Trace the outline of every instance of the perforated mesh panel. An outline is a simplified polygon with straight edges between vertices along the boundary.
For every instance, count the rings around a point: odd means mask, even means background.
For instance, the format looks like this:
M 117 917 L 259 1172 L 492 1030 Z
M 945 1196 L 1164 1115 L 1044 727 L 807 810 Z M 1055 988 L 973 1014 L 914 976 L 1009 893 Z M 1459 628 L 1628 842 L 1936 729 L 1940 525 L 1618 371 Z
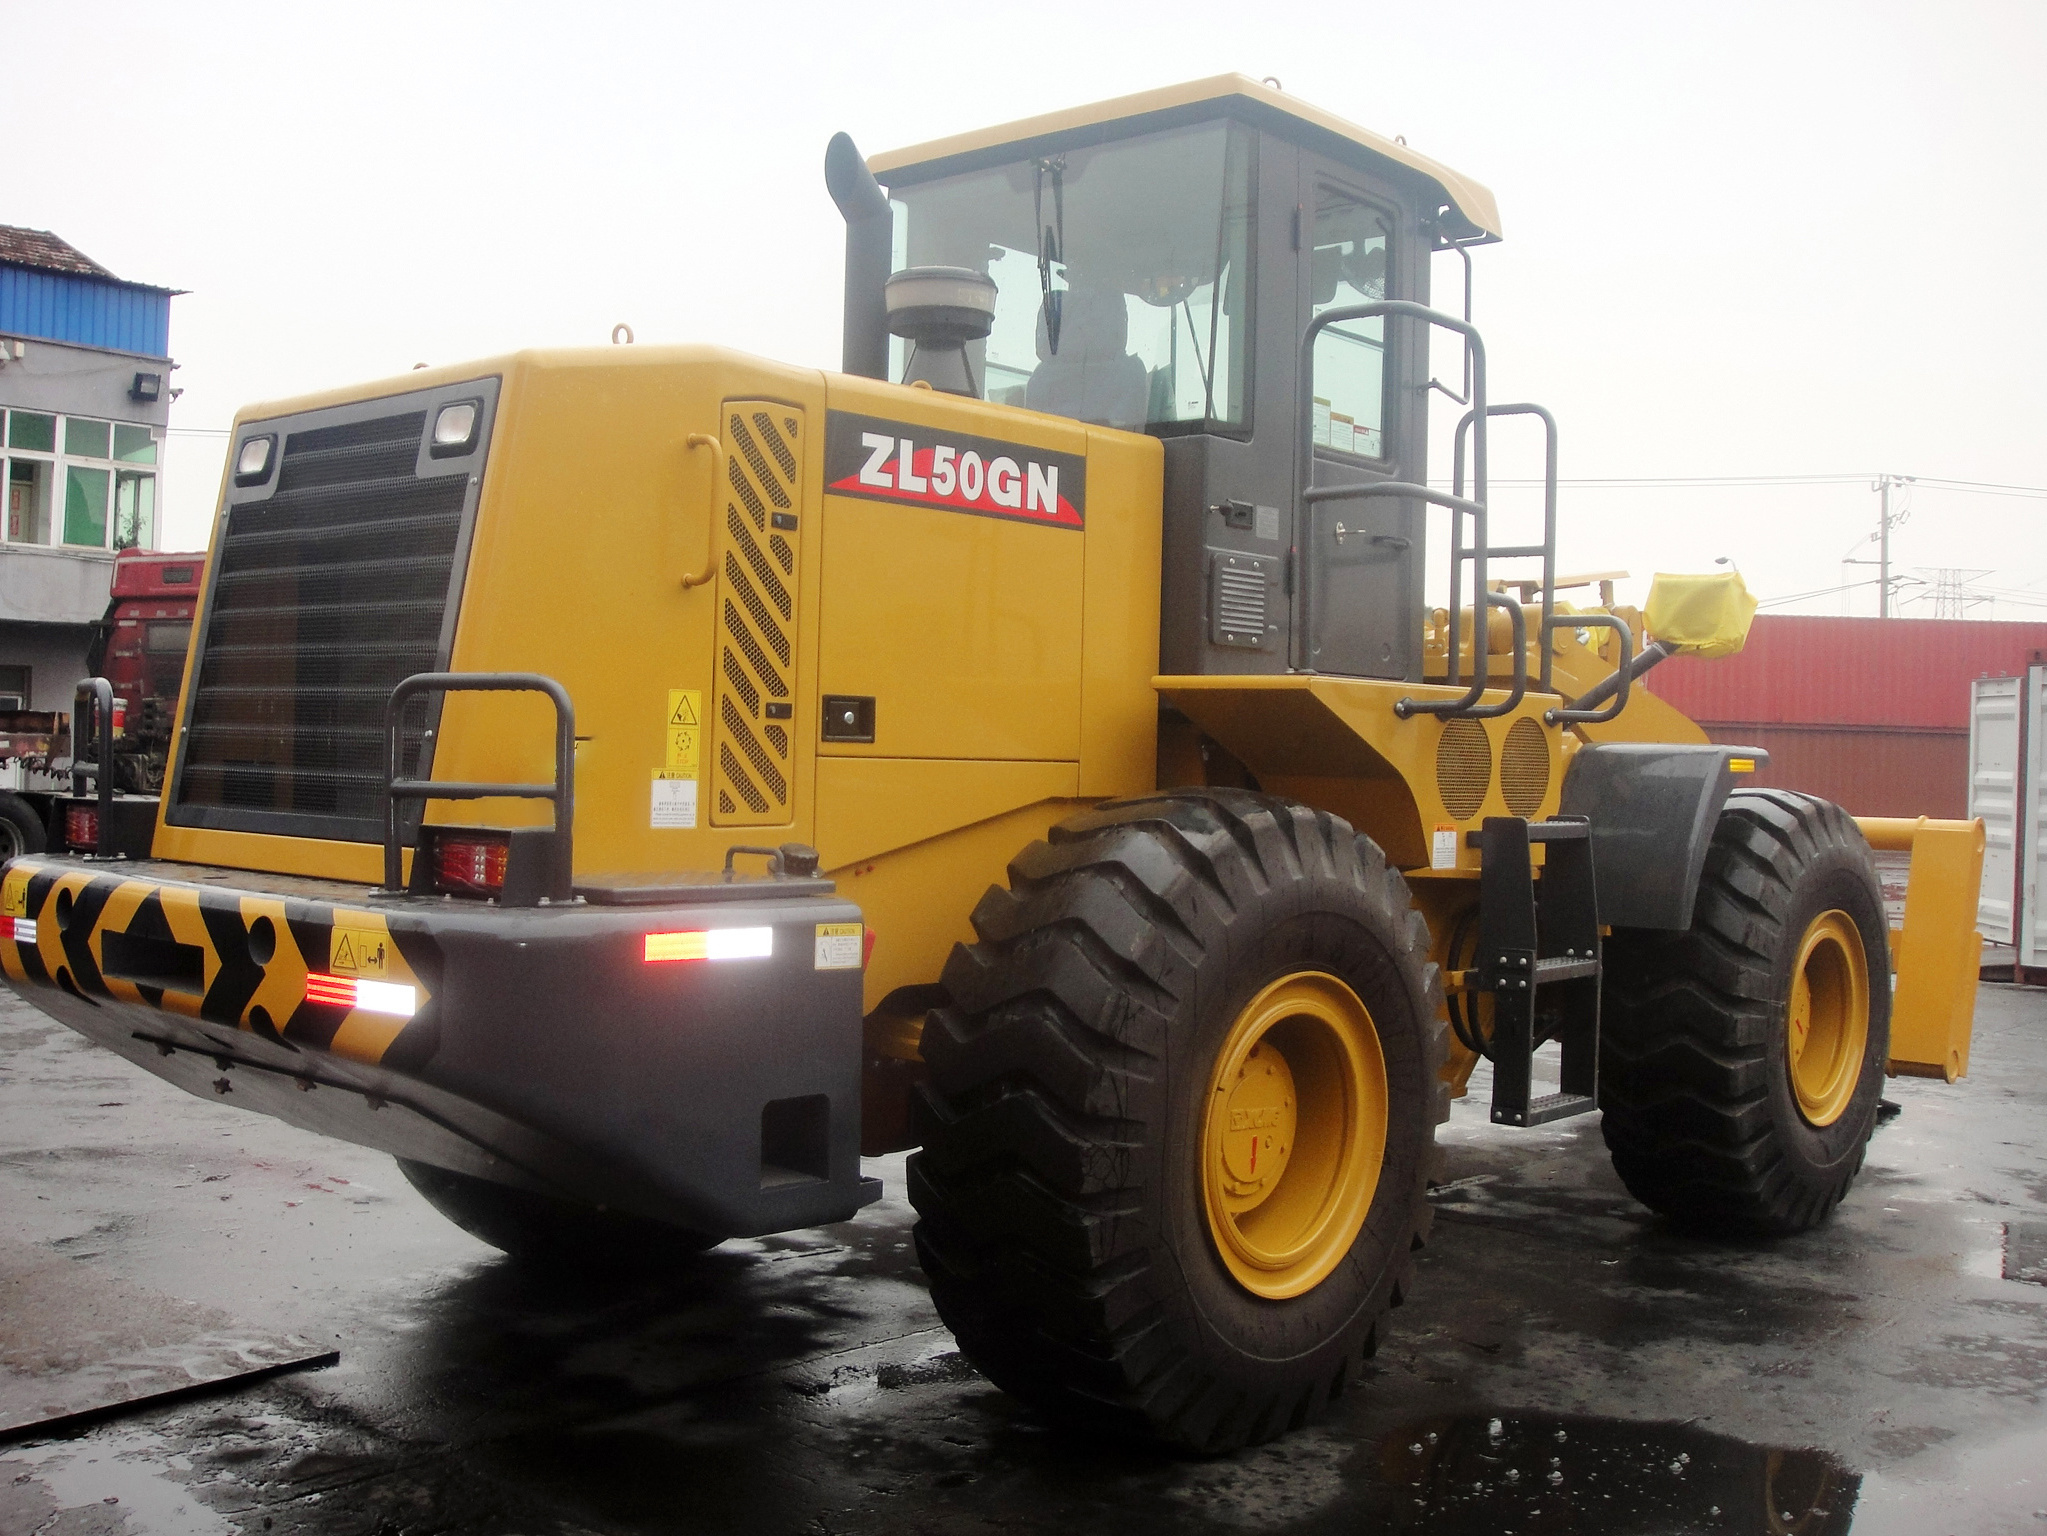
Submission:
M 1549 786 L 1551 767 L 1549 746 L 1542 727 L 1534 719 L 1523 717 L 1510 726 L 1501 754 L 1500 774 L 1502 795 L 1510 812 L 1517 816 L 1532 817 L 1538 813 Z
M 176 807 L 228 811 L 254 821 L 315 817 L 335 822 L 331 835 L 372 837 L 383 806 L 385 701 L 400 679 L 435 669 L 468 487 L 464 474 L 417 478 L 415 468 L 426 416 L 416 409 L 371 419 L 292 430 L 285 435 L 275 495 L 229 510 L 195 673 Z M 406 720 L 406 761 L 413 761 L 426 719 L 423 699 Z
M 1450 814 L 1458 820 L 1469 820 L 1480 809 L 1491 781 L 1493 761 L 1490 740 L 1483 725 L 1478 720 L 1456 719 L 1446 724 L 1438 744 L 1436 769 L 1439 795 Z
M 768 723 L 766 710 L 793 699 L 799 540 L 795 531 L 775 528 L 776 515 L 788 521 L 800 500 L 797 482 L 804 418 L 786 406 L 729 400 L 722 419 L 728 493 L 720 518 L 719 657 L 714 730 L 712 824 L 723 826 L 779 825 L 791 821 L 791 740 L 785 727 Z

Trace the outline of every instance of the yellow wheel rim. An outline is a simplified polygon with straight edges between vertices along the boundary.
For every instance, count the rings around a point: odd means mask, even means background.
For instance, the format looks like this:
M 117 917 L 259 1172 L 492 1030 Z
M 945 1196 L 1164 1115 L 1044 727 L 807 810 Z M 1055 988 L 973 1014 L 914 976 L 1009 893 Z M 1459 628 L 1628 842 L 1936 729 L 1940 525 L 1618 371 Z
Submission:
M 1845 1112 L 1861 1075 L 1868 1043 L 1870 990 L 1866 959 L 1859 929 L 1848 913 L 1835 908 L 1816 917 L 1803 935 L 1794 969 L 1787 1016 L 1787 1054 L 1791 1085 L 1801 1114 L 1813 1126 L 1831 1125 Z
M 1205 1211 L 1218 1252 L 1234 1278 L 1253 1294 L 1277 1300 L 1297 1296 L 1317 1286 L 1342 1260 L 1358 1237 L 1376 1190 L 1385 1151 L 1388 1095 L 1384 1057 L 1370 1013 L 1347 984 L 1322 972 L 1297 972 L 1267 985 L 1241 1010 L 1221 1048 L 1210 1082 L 1200 1159 Z

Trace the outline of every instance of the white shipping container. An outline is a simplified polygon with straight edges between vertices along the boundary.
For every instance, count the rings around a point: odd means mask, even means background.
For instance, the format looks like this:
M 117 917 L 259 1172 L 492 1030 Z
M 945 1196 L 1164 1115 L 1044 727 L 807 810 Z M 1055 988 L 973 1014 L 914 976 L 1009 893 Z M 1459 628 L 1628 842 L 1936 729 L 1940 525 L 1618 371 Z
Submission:
M 1968 815 L 1984 820 L 1986 841 L 1977 928 L 1988 942 L 2012 948 L 2019 966 L 2047 969 L 2047 806 L 2047 666 L 2032 666 L 2023 677 L 1979 678 L 1972 684 Z
M 1972 683 L 1967 816 L 1984 820 L 1986 840 L 1978 909 L 1978 930 L 1988 943 L 2015 946 L 2020 841 L 2017 836 L 2020 778 L 2022 703 L 2027 681 L 2024 677 L 1979 678 Z
M 2025 719 L 2025 765 L 2020 821 L 2023 851 L 2018 903 L 2019 963 L 2030 968 L 2047 966 L 2047 823 L 2047 666 L 2035 666 L 2029 670 Z

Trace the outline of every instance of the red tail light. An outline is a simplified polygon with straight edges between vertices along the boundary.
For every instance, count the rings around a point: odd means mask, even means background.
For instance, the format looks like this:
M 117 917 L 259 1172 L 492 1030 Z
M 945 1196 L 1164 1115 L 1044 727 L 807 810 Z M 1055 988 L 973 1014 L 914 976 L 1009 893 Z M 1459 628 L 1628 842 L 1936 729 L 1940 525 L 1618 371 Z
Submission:
M 79 805 L 66 806 L 64 836 L 67 849 L 96 849 L 99 839 L 98 811 L 96 807 Z
M 485 835 L 461 835 L 442 832 L 434 837 L 432 865 L 435 889 L 445 893 L 496 896 L 502 893 L 509 856 L 509 840 L 503 836 Z

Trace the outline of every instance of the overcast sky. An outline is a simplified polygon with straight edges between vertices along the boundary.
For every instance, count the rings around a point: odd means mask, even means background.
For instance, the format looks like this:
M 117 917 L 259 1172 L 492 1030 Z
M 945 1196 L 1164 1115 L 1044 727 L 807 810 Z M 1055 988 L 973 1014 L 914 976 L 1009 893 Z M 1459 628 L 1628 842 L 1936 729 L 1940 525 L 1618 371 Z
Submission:
M 1568 486 L 1563 503 L 1565 568 L 1700 569 L 1729 556 L 1766 600 L 1873 578 L 1840 563 L 1877 525 L 1872 472 L 2047 487 L 2047 7 L 2038 0 L 1938 4 L 1086 4 L 464 5 L 110 5 L 0 0 L 0 47 L 8 61 L 0 222 L 52 229 L 123 277 L 178 288 L 167 546 L 205 542 L 228 424 L 243 404 L 525 346 L 602 343 L 621 320 L 644 342 L 711 341 L 824 368 L 838 360 L 842 228 L 821 183 L 823 144 L 844 128 L 869 152 L 1176 81 L 1239 69 L 1455 166 L 1495 190 L 1508 239 L 1478 253 L 1477 313 L 1493 362 L 1494 398 L 1543 401 L 1560 417 L 1565 480 L 1847 476 L 1846 484 Z M 2047 499 L 1917 486 L 1893 548 L 1901 571 L 1983 570 L 2000 618 L 2047 619 Z M 1503 439 L 1498 474 L 1536 468 Z M 1438 258 L 1439 301 L 1451 294 L 1455 258 Z M 1833 593 L 1795 607 L 1843 612 Z

